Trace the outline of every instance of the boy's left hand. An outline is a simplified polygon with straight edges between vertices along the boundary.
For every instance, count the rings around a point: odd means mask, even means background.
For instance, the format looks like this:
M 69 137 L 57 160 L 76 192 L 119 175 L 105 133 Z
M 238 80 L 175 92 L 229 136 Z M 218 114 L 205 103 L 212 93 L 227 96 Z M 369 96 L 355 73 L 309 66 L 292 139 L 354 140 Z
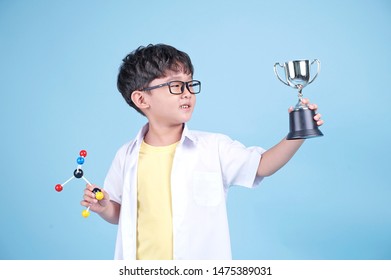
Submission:
M 316 114 L 315 113 L 314 119 L 316 122 L 318 126 L 319 126 L 323 125 L 324 121 L 321 118 L 321 114 L 317 112 L 318 106 L 317 104 L 310 104 L 309 100 L 308 98 L 304 98 L 300 101 L 305 105 L 307 105 L 307 107 L 311 110 L 315 110 Z M 288 110 L 289 113 L 293 111 L 294 109 L 292 105 Z

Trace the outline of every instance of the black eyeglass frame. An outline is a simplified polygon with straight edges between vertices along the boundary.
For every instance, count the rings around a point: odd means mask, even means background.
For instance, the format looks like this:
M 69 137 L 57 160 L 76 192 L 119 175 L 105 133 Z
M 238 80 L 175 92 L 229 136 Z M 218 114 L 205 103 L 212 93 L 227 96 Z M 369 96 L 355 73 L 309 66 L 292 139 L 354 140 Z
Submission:
M 147 91 L 163 87 L 164 86 L 168 86 L 169 88 L 170 93 L 176 95 L 183 94 L 185 85 L 186 85 L 187 90 L 192 94 L 196 94 L 200 93 L 201 89 L 201 82 L 198 80 L 192 80 L 187 82 L 179 81 L 172 81 L 161 84 L 154 86 L 143 88 L 139 90 L 142 91 Z M 172 92 L 171 85 L 173 83 L 180 83 L 182 84 L 180 93 L 176 93 Z M 199 88 L 198 92 L 193 92 L 188 85 L 192 83 L 198 83 Z

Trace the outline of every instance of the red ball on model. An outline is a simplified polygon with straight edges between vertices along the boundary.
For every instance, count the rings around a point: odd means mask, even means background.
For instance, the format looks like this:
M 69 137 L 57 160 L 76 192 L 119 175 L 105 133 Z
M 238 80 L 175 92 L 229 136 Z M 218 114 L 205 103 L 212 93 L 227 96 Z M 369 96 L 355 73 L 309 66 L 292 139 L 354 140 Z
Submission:
M 86 157 L 87 155 L 87 151 L 85 150 L 81 150 L 80 153 L 81 158 L 82 157 Z
M 57 192 L 61 192 L 63 190 L 63 186 L 61 184 L 57 184 L 55 187 L 55 189 Z

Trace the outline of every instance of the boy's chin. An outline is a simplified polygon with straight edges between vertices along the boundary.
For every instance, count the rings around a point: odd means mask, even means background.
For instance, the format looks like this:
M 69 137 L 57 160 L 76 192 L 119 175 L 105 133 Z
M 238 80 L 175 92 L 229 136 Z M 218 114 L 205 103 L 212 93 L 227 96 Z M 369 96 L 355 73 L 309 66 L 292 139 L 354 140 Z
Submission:
M 190 116 L 183 119 L 182 123 L 186 123 L 190 121 L 192 116 L 190 114 Z

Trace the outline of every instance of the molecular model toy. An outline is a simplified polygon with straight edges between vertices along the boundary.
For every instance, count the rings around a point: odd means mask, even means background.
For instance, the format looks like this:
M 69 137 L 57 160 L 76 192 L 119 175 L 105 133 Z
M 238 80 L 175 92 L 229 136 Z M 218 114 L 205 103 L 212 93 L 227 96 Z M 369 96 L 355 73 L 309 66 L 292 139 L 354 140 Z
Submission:
M 71 178 L 70 178 L 62 184 L 58 184 L 54 187 L 57 192 L 61 192 L 63 189 L 63 187 L 73 179 L 75 178 L 80 179 L 80 178 L 84 180 L 88 185 L 92 186 L 92 185 L 85 177 L 82 169 L 81 168 L 85 161 L 85 157 L 87 156 L 87 151 L 85 150 L 81 150 L 79 154 L 80 155 L 76 160 L 78 165 Z M 99 188 L 94 188 L 93 191 L 97 200 L 102 200 L 104 197 L 104 195 Z M 90 205 L 88 208 L 82 211 L 82 216 L 86 218 L 90 215 L 89 208 L 90 210 Z

